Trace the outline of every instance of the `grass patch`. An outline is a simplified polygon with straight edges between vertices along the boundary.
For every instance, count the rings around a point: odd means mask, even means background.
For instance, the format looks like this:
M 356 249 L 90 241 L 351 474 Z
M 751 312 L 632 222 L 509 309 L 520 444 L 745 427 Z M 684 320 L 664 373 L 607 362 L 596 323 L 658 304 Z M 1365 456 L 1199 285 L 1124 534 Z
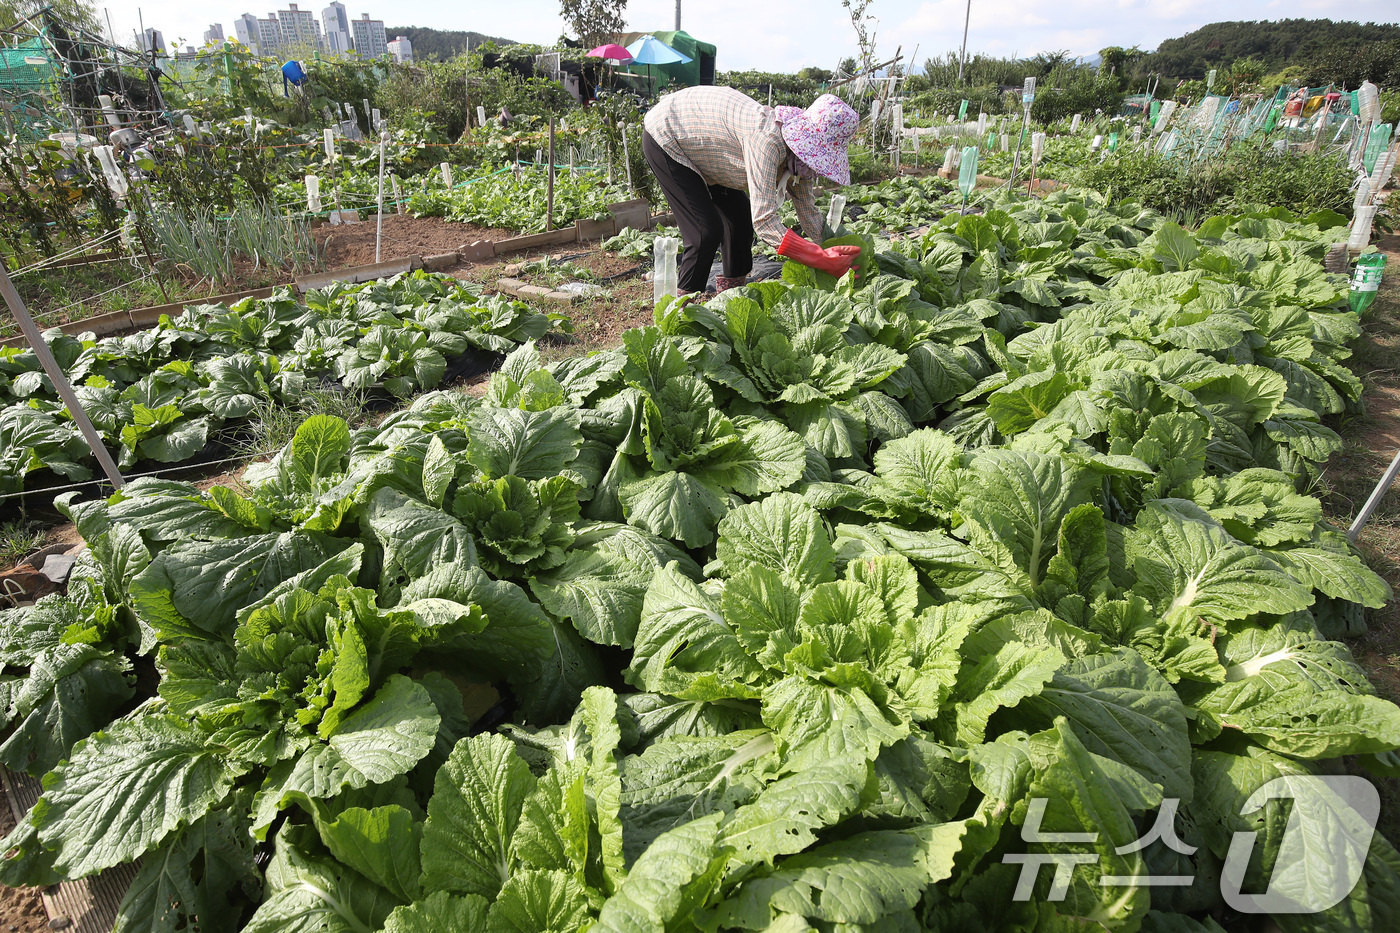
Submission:
M 25 519 L 6 521 L 0 524 L 0 567 L 9 568 L 43 545 L 46 535 L 44 528 L 37 522 Z
M 370 419 L 370 414 L 367 410 L 368 398 L 364 391 L 348 389 L 336 384 L 310 388 L 294 407 L 267 402 L 261 404 L 249 417 L 248 422 L 236 437 L 231 439 L 231 447 L 238 456 L 254 459 L 279 450 L 289 442 L 301 424 L 311 416 L 321 414 L 343 418 L 353 430 Z

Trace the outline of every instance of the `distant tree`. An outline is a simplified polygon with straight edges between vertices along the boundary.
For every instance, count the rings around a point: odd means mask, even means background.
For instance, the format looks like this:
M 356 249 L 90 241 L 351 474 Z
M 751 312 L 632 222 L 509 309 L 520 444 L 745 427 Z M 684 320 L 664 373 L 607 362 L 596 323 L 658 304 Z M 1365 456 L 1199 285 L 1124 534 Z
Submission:
M 468 51 L 478 51 L 491 42 L 503 47 L 513 44 L 511 40 L 493 37 L 472 31 L 442 30 L 424 27 L 405 26 L 385 29 L 388 36 L 405 36 L 411 40 L 415 61 L 446 61 Z
M 848 75 L 853 74 L 857 71 L 858 65 L 856 58 L 852 56 L 848 56 L 839 62 L 839 67 L 841 71 Z
M 1145 53 L 1137 47 L 1126 48 L 1115 46 L 1110 46 L 1100 50 L 1100 56 L 1099 73 L 1101 78 L 1106 79 L 1111 76 L 1121 83 L 1127 79 L 1135 67 L 1143 58 Z
M 1143 57 L 1142 70 L 1157 72 L 1170 79 L 1203 79 L 1209 70 L 1223 68 L 1240 59 L 1254 56 L 1264 63 L 1267 73 L 1279 71 L 1289 66 L 1315 66 L 1311 71 L 1356 77 L 1361 62 L 1369 72 L 1378 66 L 1384 70 L 1384 46 L 1400 37 L 1400 25 L 1323 20 L 1288 19 L 1275 22 L 1224 22 L 1208 24 L 1179 38 L 1164 40 L 1156 52 Z
M 799 73 L 799 77 L 807 81 L 818 83 L 827 82 L 833 80 L 833 73 L 829 70 L 810 66 L 802 69 Z
M 625 11 L 628 0 L 561 0 L 561 15 L 569 29 L 585 48 L 590 49 L 606 43 L 610 37 L 625 30 Z
M 1309 84 L 1316 85 L 1333 83 L 1350 88 L 1358 88 L 1363 81 L 1368 80 L 1390 91 L 1400 86 L 1400 38 L 1387 41 L 1366 43 L 1358 47 L 1341 47 L 1323 51 L 1307 62 L 1302 69 Z
M 19 21 L 44 9 L 48 8 L 56 18 L 63 22 L 81 27 L 90 32 L 105 35 L 105 31 L 99 21 L 95 4 L 89 0 L 0 0 L 0 29 L 9 29 L 15 26 Z
M 876 41 L 875 28 L 878 24 L 877 17 L 867 12 L 873 0 L 842 0 L 842 4 L 849 14 L 852 26 L 855 32 L 859 51 L 859 67 L 863 72 L 876 66 Z
M 1266 64 L 1261 58 L 1250 56 L 1232 62 L 1229 69 L 1229 75 L 1231 82 L 1236 89 L 1255 86 L 1269 70 Z

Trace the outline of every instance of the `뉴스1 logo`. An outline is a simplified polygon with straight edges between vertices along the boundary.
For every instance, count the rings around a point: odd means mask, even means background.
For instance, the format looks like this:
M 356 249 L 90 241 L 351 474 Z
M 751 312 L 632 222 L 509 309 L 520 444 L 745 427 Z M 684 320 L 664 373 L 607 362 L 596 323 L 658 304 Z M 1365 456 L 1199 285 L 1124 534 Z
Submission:
M 1266 890 L 1258 895 L 1242 891 L 1256 843 L 1257 831 L 1234 832 L 1221 874 L 1221 893 L 1229 907 L 1244 914 L 1309 914 L 1327 910 L 1347 898 L 1361 877 L 1380 809 L 1379 791 L 1365 778 L 1349 775 L 1293 775 L 1274 778 L 1255 791 L 1242 806 L 1240 816 L 1252 815 L 1273 800 L 1289 800 L 1292 804 L 1282 839 L 1277 849 Z M 1022 866 L 1012 900 L 1028 901 L 1043 865 L 1055 867 L 1047 897 L 1050 901 L 1064 900 L 1076 865 L 1094 864 L 1100 857 L 1092 853 L 1053 852 L 1004 854 L 1003 862 Z M 1175 820 L 1179 799 L 1163 799 L 1155 823 L 1142 837 L 1113 849 L 1119 855 L 1135 854 L 1157 841 L 1183 856 L 1197 851 L 1176 835 Z M 1022 842 L 1038 844 L 1087 844 L 1097 842 L 1098 832 L 1041 832 L 1048 799 L 1031 799 L 1021 833 Z M 1194 875 L 1102 875 L 1099 884 L 1110 887 L 1190 886 Z

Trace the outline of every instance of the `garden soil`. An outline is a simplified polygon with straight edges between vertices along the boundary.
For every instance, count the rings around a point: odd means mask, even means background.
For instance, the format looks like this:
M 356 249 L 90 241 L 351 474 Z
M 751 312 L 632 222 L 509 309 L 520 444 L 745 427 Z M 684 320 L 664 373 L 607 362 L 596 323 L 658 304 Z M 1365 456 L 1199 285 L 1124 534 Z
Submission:
M 521 235 L 514 231 L 446 221 L 438 218 L 416 218 L 409 215 L 386 214 L 383 221 L 381 262 L 415 255 L 424 256 L 456 251 L 466 245 L 479 240 L 499 241 Z M 327 270 L 375 263 L 376 224 L 371 214 L 361 223 L 348 225 L 322 225 L 312 232 L 317 242 L 325 252 Z
M 49 930 L 49 920 L 37 889 L 0 887 L 0 933 L 38 933 Z M 0 788 L 0 834 L 8 835 L 16 824 L 4 788 Z

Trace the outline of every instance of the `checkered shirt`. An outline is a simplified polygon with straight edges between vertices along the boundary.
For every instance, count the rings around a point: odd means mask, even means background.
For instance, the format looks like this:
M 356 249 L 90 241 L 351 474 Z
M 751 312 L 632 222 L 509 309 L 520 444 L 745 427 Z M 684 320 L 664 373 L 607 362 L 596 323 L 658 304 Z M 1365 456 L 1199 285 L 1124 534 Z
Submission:
M 645 128 L 659 146 L 675 161 L 697 172 L 707 184 L 747 191 L 750 197 L 753 223 L 758 236 L 775 248 L 787 230 L 777 211 L 790 191 L 803 229 L 809 239 L 820 239 L 824 221 L 815 205 L 816 179 L 791 179 L 786 192 L 779 187 L 786 172 L 789 152 L 772 109 L 731 88 L 699 85 L 664 96 L 645 116 Z

